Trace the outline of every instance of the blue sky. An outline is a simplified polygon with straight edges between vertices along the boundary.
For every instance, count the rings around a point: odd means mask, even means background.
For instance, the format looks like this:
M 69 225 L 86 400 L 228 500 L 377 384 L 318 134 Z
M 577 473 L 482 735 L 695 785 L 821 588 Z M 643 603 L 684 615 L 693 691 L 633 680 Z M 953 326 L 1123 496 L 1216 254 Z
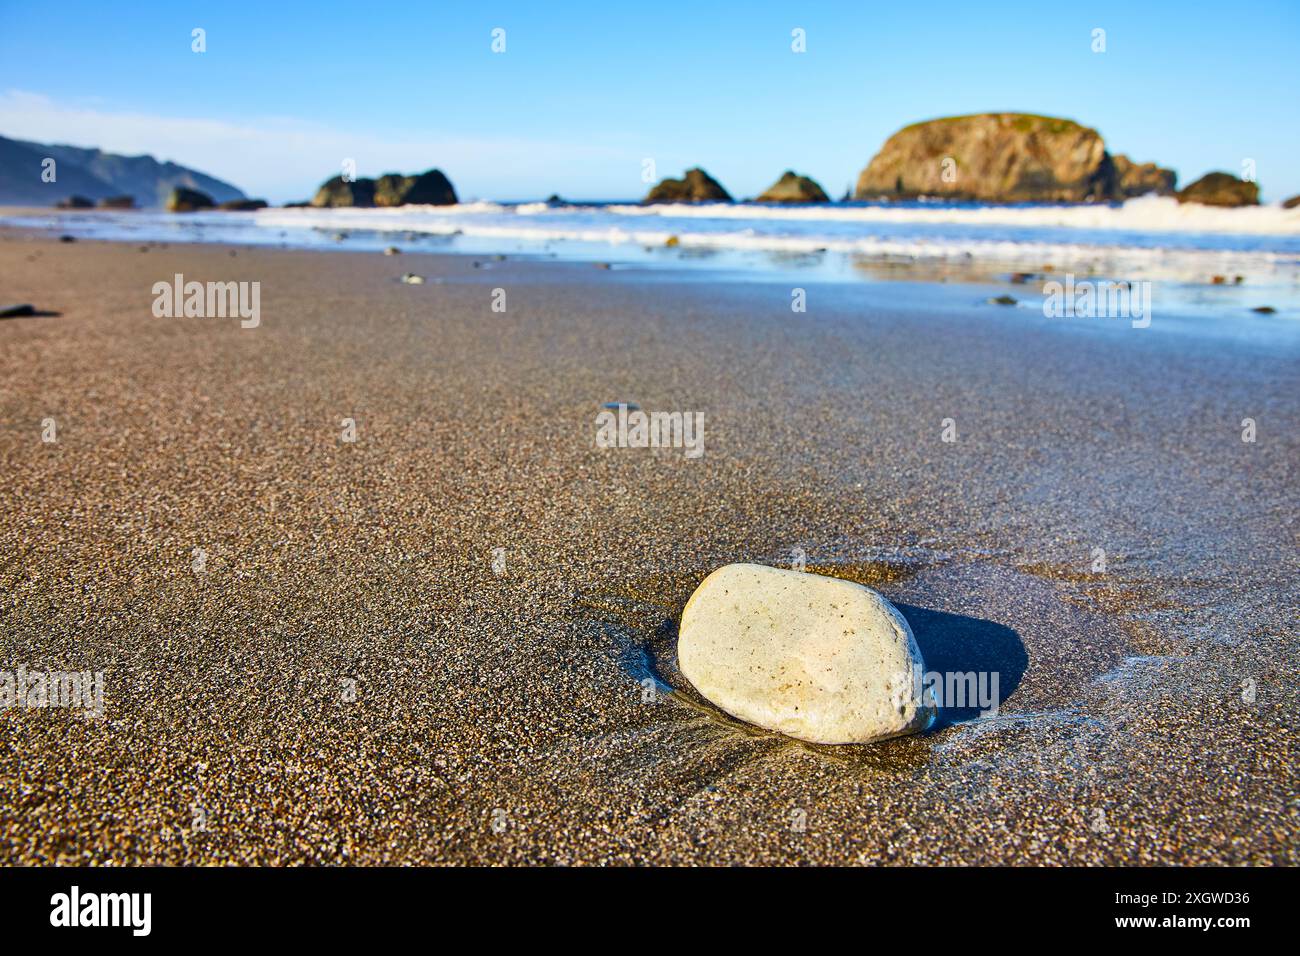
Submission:
M 758 194 L 787 167 L 811 175 L 835 197 L 841 194 L 890 133 L 916 120 L 969 112 L 1019 110 L 1071 117 L 1100 130 L 1112 151 L 1176 168 L 1182 185 L 1214 168 L 1240 174 L 1243 160 L 1253 159 L 1266 202 L 1300 192 L 1300 3 L 1257 0 L 1233 9 L 1210 3 L 959 3 L 784 2 L 706 3 L 278 3 L 28 3 L 0 0 L 0 61 L 26 64 L 0 79 L 0 134 L 159 155 L 202 169 L 275 202 L 306 197 L 350 157 L 362 175 L 443 167 L 464 198 L 628 198 L 643 195 L 642 159 L 653 158 L 660 177 L 701 164 L 737 197 Z M 207 52 L 191 52 L 191 29 L 206 29 Z M 792 29 L 806 30 L 807 53 L 791 52 Z M 491 52 L 491 30 L 506 30 L 506 52 Z M 1091 52 L 1093 29 L 1106 30 L 1106 52 Z

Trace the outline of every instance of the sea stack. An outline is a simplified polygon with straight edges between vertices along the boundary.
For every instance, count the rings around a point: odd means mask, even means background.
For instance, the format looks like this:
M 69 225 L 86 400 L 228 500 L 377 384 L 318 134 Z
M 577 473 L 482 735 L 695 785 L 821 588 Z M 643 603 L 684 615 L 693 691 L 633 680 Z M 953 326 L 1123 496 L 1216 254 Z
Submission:
M 924 730 L 936 714 L 932 704 L 915 699 L 913 675 L 924 672 L 922 657 L 907 621 L 882 595 L 862 585 L 836 578 L 751 564 L 731 564 L 712 572 L 691 596 L 682 615 L 677 656 L 681 672 L 704 697 L 736 718 L 807 741 L 825 744 L 865 743 Z
M 777 181 L 755 200 L 759 202 L 782 203 L 804 203 L 829 202 L 828 197 L 820 185 L 810 178 L 787 170 Z
M 407 205 L 452 205 L 457 203 L 458 199 L 452 184 L 441 170 L 432 169 L 420 175 L 405 176 L 398 174 L 386 174 L 374 183 L 374 205 L 383 207 Z
M 184 187 L 176 187 L 171 192 L 166 201 L 165 208 L 171 212 L 191 212 L 215 208 L 215 204 L 211 197 L 200 191 Z
M 1255 183 L 1242 180 L 1230 174 L 1222 172 L 1211 172 L 1187 186 L 1176 195 L 1180 203 L 1196 203 L 1213 206 L 1226 207 L 1237 207 L 1259 204 L 1259 186 Z
M 644 203 L 669 202 L 731 202 L 732 198 L 722 186 L 701 168 L 696 167 L 686 171 L 683 179 L 665 178 L 652 188 L 645 198 Z
M 240 199 L 236 200 L 230 200 L 219 203 L 217 209 L 224 211 L 256 211 L 268 207 L 268 203 L 264 200 L 260 199 Z
M 375 183 L 372 179 L 347 179 L 341 176 L 335 176 L 323 183 L 311 200 L 311 206 L 321 208 L 350 207 L 373 207 Z
M 1134 198 L 1153 193 L 1157 195 L 1171 195 L 1175 192 L 1176 182 L 1176 173 L 1151 162 L 1139 164 L 1132 161 L 1125 155 L 1120 154 L 1112 157 L 1111 161 L 1113 173 L 1111 187 L 1111 199 L 1121 199 Z
M 861 200 L 937 197 L 993 202 L 1083 202 L 1120 200 L 1147 192 L 1172 191 L 1174 173 L 1151 164 L 1136 165 L 1125 156 L 1111 157 L 1099 132 L 1072 120 L 1021 113 L 991 113 L 938 119 L 909 126 L 892 135 L 859 176 L 853 198 Z
M 410 176 L 397 173 L 386 173 L 377 180 L 367 178 L 347 179 L 337 175 L 323 183 L 311 201 L 311 206 L 328 208 L 343 207 L 392 207 L 415 204 L 428 205 L 450 205 L 459 202 L 454 188 L 442 170 L 430 169 L 424 173 Z

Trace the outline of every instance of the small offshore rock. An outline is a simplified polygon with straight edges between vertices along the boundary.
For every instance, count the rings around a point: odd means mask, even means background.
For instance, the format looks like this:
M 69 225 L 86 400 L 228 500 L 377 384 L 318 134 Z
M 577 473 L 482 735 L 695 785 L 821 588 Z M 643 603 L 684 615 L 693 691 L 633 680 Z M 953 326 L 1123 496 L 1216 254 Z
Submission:
M 1260 314 L 1275 314 L 1277 310 L 1273 306 L 1264 305 L 1262 306 L 1253 307 L 1252 312 Z
M 377 179 L 333 177 L 322 184 L 310 202 L 311 206 L 321 208 L 348 207 L 392 207 L 415 204 L 422 205 L 449 205 L 458 202 L 454 187 L 439 169 L 431 169 L 415 176 L 392 173 L 385 174 Z
M 264 200 L 260 199 L 250 199 L 245 198 L 224 201 L 218 204 L 217 208 L 222 211 L 256 211 L 268 207 L 268 203 Z
M 1154 163 L 1135 163 L 1122 153 L 1111 157 L 1112 175 L 1112 199 L 1134 198 L 1152 193 L 1159 195 L 1170 195 L 1175 191 L 1176 181 L 1176 174 L 1173 170 L 1160 167 Z
M 192 212 L 214 208 L 215 204 L 212 198 L 203 192 L 185 187 L 175 187 L 169 195 L 165 203 L 165 208 L 170 212 Z
M 706 699 L 739 719 L 813 743 L 832 744 L 864 743 L 921 731 L 930 725 L 936 713 L 933 702 L 916 700 L 912 688 L 913 674 L 925 671 L 922 656 L 907 621 L 880 593 L 857 583 L 814 574 L 750 564 L 731 564 L 714 571 L 695 589 L 682 614 L 677 655 L 681 672 Z
M 1243 180 L 1225 172 L 1210 172 L 1175 194 L 1179 203 L 1197 203 L 1207 205 L 1225 207 L 1239 207 L 1259 204 L 1259 188 L 1257 183 Z
M 788 169 L 774 184 L 756 198 L 755 202 L 776 203 L 825 203 L 830 201 L 821 186 L 809 177 L 797 174 Z
M 683 179 L 664 178 L 651 189 L 643 201 L 645 203 L 670 202 L 731 202 L 732 198 L 722 186 L 701 168 L 697 167 L 686 171 Z
M 346 178 L 340 175 L 325 181 L 310 200 L 310 206 L 318 208 L 353 207 L 374 207 L 375 181 L 367 178 Z
M 1012 296 L 1003 294 L 989 299 L 986 301 L 990 304 L 996 304 L 1006 306 L 1013 306 L 1017 304 L 1017 300 Z

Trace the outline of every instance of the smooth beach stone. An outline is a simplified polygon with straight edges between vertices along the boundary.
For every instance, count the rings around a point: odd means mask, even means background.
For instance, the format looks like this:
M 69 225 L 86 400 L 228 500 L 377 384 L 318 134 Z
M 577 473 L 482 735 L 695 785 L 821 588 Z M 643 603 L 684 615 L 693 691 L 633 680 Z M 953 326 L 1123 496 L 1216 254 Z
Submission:
M 810 742 L 828 744 L 863 743 L 920 731 L 931 723 L 935 711 L 913 699 L 913 674 L 925 672 L 921 654 L 907 621 L 880 593 L 851 581 L 751 564 L 731 564 L 714 571 L 695 590 L 684 609 L 679 632 L 678 661 L 681 672 L 705 698 L 736 718 Z

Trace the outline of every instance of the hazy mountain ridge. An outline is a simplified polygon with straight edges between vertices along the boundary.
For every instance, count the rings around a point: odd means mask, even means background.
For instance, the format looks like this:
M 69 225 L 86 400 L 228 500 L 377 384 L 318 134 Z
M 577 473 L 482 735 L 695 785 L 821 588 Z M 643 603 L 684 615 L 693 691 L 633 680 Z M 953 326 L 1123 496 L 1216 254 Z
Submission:
M 131 195 L 139 207 L 161 207 L 172 189 L 179 186 L 203 191 L 217 202 L 247 198 L 237 187 L 204 173 L 170 162 L 160 162 L 150 155 L 124 156 L 97 149 L 17 140 L 0 136 L 0 204 L 50 206 L 73 195 L 95 200 L 116 196 Z M 46 183 L 41 177 L 46 158 L 55 159 L 55 181 Z

